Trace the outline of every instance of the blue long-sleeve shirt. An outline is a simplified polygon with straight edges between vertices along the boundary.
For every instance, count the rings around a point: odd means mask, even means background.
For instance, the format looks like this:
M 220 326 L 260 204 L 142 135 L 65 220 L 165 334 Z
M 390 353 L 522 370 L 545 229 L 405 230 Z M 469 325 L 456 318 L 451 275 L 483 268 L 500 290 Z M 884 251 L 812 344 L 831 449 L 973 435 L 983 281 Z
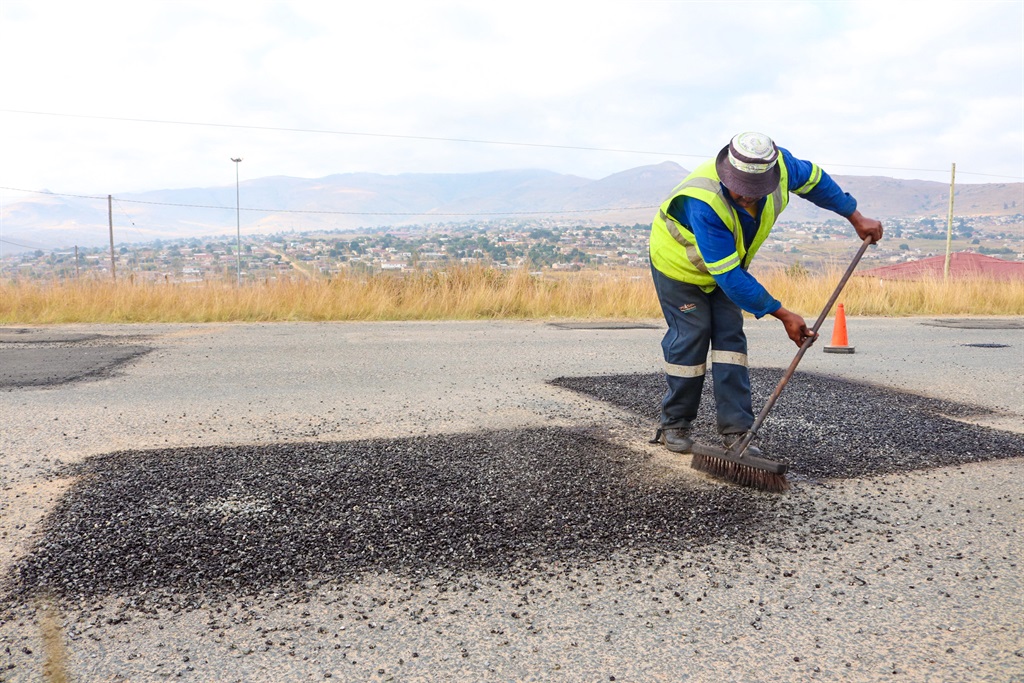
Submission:
M 683 196 L 675 199 L 667 212 L 679 222 L 692 230 L 705 262 L 711 263 L 726 258 L 736 251 L 735 238 L 711 207 L 702 201 Z M 722 274 L 713 276 L 715 281 L 732 301 L 758 318 L 776 311 L 782 306 L 758 281 L 743 268 L 735 267 Z M 822 171 L 818 184 L 809 192 L 801 196 L 820 207 L 849 218 L 855 211 L 858 203 L 852 196 L 844 192 L 828 174 Z M 788 170 L 788 188 L 790 192 L 804 185 L 811 176 L 813 166 L 810 162 L 794 158 L 787 149 L 779 148 Z M 723 193 L 727 201 L 732 202 L 740 220 L 745 245 L 749 247 L 757 232 L 766 199 L 762 198 L 757 207 L 756 216 L 752 216 L 734 202 L 723 185 Z

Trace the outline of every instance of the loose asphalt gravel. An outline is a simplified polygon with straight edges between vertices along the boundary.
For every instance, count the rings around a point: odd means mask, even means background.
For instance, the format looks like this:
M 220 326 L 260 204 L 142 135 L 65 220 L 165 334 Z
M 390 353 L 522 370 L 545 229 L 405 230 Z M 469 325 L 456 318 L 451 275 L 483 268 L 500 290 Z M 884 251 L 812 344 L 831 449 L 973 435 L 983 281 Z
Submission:
M 857 355 L 809 354 L 762 429 L 760 444 L 769 455 L 792 463 L 793 491 L 777 496 L 719 483 L 689 469 L 687 460 L 650 443 L 662 389 L 658 323 L 422 323 L 0 328 L 0 418 L 5 426 L 0 466 L 0 567 L 3 571 L 0 680 L 296 680 L 334 678 L 344 680 L 1024 680 L 1024 592 L 1021 577 L 1024 331 L 1018 319 L 850 320 Z M 755 407 L 768 395 L 794 351 L 778 329 L 750 323 Z M 713 439 L 709 393 L 697 434 Z
M 856 477 L 1019 456 L 1024 450 L 1024 435 L 963 423 L 968 418 L 990 415 L 992 411 L 979 407 L 919 396 L 812 373 L 796 374 L 788 383 L 759 432 L 758 445 L 768 457 L 778 457 L 792 466 L 789 478 L 809 477 L 814 479 Z M 665 381 L 660 374 L 558 378 L 552 383 L 607 401 L 656 422 Z M 759 408 L 768 398 L 783 375 L 783 369 L 754 368 L 751 373 L 753 403 Z M 694 425 L 694 438 L 718 445 L 713 410 L 705 410 Z M 706 384 L 701 406 L 714 406 L 710 380 Z
M 643 455 L 569 430 L 548 428 L 406 439 L 119 453 L 92 458 L 74 471 L 80 482 L 52 513 L 45 538 L 20 567 L 19 588 L 81 599 L 122 592 L 151 595 L 162 605 L 173 604 L 173 596 L 263 591 L 323 579 L 345 582 L 364 573 L 385 573 L 421 579 L 475 571 L 515 577 L 554 561 L 581 568 L 621 551 L 638 555 L 694 548 L 727 537 L 760 532 L 776 501 L 762 496 L 761 503 L 732 486 L 694 491 L 644 479 L 639 471 Z

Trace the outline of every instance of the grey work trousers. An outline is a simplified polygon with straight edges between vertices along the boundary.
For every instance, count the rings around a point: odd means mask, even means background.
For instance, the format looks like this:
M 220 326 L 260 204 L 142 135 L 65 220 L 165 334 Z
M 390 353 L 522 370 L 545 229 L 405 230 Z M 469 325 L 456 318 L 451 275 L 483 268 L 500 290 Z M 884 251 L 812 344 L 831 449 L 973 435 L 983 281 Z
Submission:
M 749 375 L 747 364 L 747 344 L 743 326 L 743 311 L 718 287 L 706 294 L 700 287 L 669 278 L 652 266 L 652 276 L 668 329 L 662 340 L 667 387 L 661 406 L 661 427 L 689 428 L 697 416 L 704 383 L 710 347 L 711 353 L 713 387 L 717 414 L 717 430 L 722 434 L 744 432 L 754 423 Z

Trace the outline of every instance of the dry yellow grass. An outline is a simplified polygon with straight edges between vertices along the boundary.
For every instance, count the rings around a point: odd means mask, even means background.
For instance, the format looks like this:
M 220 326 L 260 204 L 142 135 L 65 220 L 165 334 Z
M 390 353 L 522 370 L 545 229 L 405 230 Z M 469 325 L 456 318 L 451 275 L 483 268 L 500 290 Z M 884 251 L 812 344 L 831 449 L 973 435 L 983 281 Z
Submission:
M 594 319 L 636 319 L 662 316 L 647 271 L 585 272 L 536 277 L 525 271 L 504 272 L 484 267 L 459 267 L 438 272 L 341 278 L 330 280 L 306 278 L 237 286 L 232 282 L 210 282 L 199 284 L 147 284 L 99 281 L 0 284 L 0 324 L 271 321 L 497 319 L 571 318 Z M 855 276 L 840 299 L 849 315 L 888 316 L 939 315 L 1024 315 L 1024 282 L 997 282 L 982 280 L 884 282 Z M 821 275 L 794 276 L 779 270 L 758 275 L 764 285 L 789 308 L 811 318 L 818 314 L 842 274 L 838 270 Z
M 1024 315 L 1024 281 L 999 281 L 982 277 L 945 280 L 941 277 L 928 277 L 918 280 L 896 281 L 854 276 L 848 282 L 839 299 L 848 315 L 875 316 L 992 315 Z M 784 271 L 772 272 L 758 277 L 768 290 L 789 308 L 807 316 L 816 316 L 827 301 L 844 272 L 838 268 L 824 274 L 801 277 L 788 276 Z

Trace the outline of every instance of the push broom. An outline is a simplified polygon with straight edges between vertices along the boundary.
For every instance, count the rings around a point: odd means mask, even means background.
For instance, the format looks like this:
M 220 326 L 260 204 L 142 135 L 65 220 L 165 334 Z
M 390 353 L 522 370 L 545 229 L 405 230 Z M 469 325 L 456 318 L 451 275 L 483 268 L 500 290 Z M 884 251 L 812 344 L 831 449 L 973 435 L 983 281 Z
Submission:
M 869 236 L 864 241 L 813 326 L 811 336 L 807 337 L 764 406 L 749 429 L 727 449 L 695 443 L 692 448 L 691 467 L 727 481 L 771 492 L 783 492 L 790 487 L 785 475 L 789 468 L 788 464 L 754 456 L 746 452 L 749 446 L 756 437 L 761 425 L 795 371 L 797 366 L 807 350 L 817 338 L 817 332 L 848 281 L 871 241 Z

